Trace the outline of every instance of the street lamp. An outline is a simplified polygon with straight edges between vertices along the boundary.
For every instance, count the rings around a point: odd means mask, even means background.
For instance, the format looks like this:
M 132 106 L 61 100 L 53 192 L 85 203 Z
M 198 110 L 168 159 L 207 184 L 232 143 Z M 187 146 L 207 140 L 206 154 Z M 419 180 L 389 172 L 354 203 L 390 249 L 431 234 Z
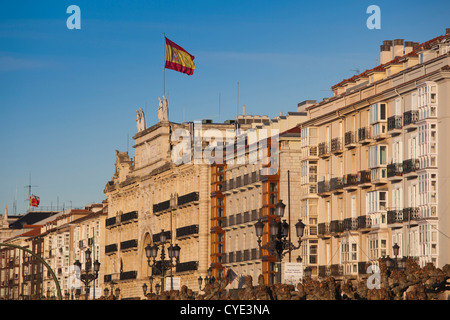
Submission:
M 88 248 L 85 252 L 85 270 L 81 272 L 81 262 L 78 260 L 75 261 L 74 266 L 80 270 L 80 280 L 84 283 L 85 287 L 85 298 L 87 301 L 88 297 L 89 291 L 89 286 L 91 282 L 98 278 L 98 274 L 100 269 L 100 262 L 96 259 L 92 264 L 91 253 L 91 252 Z M 93 270 L 91 270 L 91 269 L 93 265 Z
M 174 267 L 179 263 L 179 259 L 181 248 L 176 244 L 174 247 L 172 244 L 167 248 L 168 260 L 166 260 L 165 248 L 164 245 L 167 239 L 166 233 L 162 229 L 160 235 L 161 251 L 160 255 L 161 259 L 160 261 L 156 261 L 159 249 L 157 244 L 152 245 L 148 244 L 145 248 L 145 252 L 148 260 L 148 264 L 150 268 L 155 268 L 162 274 L 161 281 L 161 290 L 164 290 L 164 282 L 166 271 Z
M 212 276 L 213 269 L 210 267 L 207 272 L 207 277 L 206 275 L 204 279 L 205 281 L 205 287 L 207 283 L 212 284 L 214 284 L 215 280 L 216 280 L 214 276 Z M 201 276 L 200 275 L 198 279 L 199 290 L 203 290 L 201 288 L 203 280 Z
M 116 288 L 115 291 L 115 298 L 118 299 L 120 295 L 120 288 Z
M 76 289 L 75 292 L 75 296 L 76 300 L 80 300 L 79 299 L 81 295 L 81 289 Z
M 399 248 L 400 248 L 398 244 L 396 242 L 392 248 L 393 248 L 393 253 L 395 257 L 394 264 L 395 264 L 394 266 L 396 270 L 397 268 L 397 259 L 399 252 Z
M 312 274 L 312 268 L 308 266 L 304 269 L 304 276 L 306 279 L 310 279 Z
M 277 255 L 279 265 L 278 272 L 279 282 L 281 282 L 281 261 L 285 254 L 300 248 L 301 244 L 301 238 L 304 232 L 305 224 L 300 220 L 295 224 L 296 234 L 298 238 L 298 245 L 296 246 L 290 241 L 287 239 L 289 235 L 289 225 L 285 220 L 281 221 L 281 219 L 284 215 L 284 212 L 286 205 L 280 200 L 275 206 L 275 218 L 273 218 L 269 224 L 270 240 L 265 244 L 261 246 L 263 232 L 264 228 L 264 224 L 260 218 L 255 224 L 255 233 L 258 239 L 257 240 L 260 250 L 265 249 L 272 255 Z
M 144 295 L 145 297 L 148 287 L 146 283 L 144 283 L 142 287 L 143 289 Z

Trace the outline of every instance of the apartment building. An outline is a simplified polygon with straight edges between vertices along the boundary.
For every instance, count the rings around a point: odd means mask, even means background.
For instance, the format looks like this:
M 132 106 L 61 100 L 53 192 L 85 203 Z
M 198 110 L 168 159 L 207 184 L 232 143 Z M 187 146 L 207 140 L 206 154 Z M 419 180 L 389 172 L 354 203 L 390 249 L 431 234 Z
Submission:
M 70 209 L 56 213 L 32 225 L 23 225 L 20 233 L 16 230 L 16 235 L 5 240 L 4 243 L 11 245 L 0 248 L 0 299 L 31 299 L 54 298 L 58 297 L 58 286 L 61 291 L 62 296 L 67 299 L 74 299 L 76 289 L 84 296 L 85 290 L 83 283 L 79 281 L 74 265 L 77 260 L 82 263 L 82 272 L 85 268 L 85 252 L 88 248 L 92 252 L 91 257 L 92 261 L 96 260 L 104 261 L 104 251 L 105 223 L 107 212 L 106 202 L 102 204 L 91 204 L 82 209 Z M 99 298 L 103 293 L 103 270 L 101 267 L 98 278 L 90 286 L 89 299 Z M 31 251 L 35 254 L 30 254 L 27 250 Z
M 31 288 L 27 282 L 30 272 L 34 266 L 31 261 L 31 255 L 15 247 L 3 246 L 0 250 L 0 298 L 16 300 L 21 299 L 28 299 L 31 295 Z M 21 234 L 8 239 L 4 242 L 10 245 L 24 247 L 29 249 L 25 241 L 29 237 L 39 233 L 39 226 L 30 226 L 26 225 L 22 227 L 25 231 Z
M 211 171 L 211 267 L 215 278 L 225 276 L 228 271 L 232 270 L 238 278 L 230 284 L 229 289 L 242 288 L 244 276 L 251 275 L 256 285 L 259 275 L 263 275 L 266 283 L 274 283 L 278 274 L 278 258 L 267 250 L 260 250 L 254 224 L 260 219 L 264 224 L 264 233 L 262 239 L 261 246 L 265 245 L 270 241 L 269 224 L 275 217 L 274 208 L 280 199 L 287 205 L 289 213 L 285 217 L 295 238 L 294 224 L 298 221 L 300 209 L 299 187 L 301 150 L 300 149 L 300 133 L 296 125 L 306 118 L 306 112 L 290 112 L 285 116 L 277 117 L 267 124 L 255 126 L 255 130 L 267 131 L 265 134 L 259 135 L 252 140 L 250 130 L 232 142 L 234 146 L 232 155 L 226 158 L 226 162 L 213 163 Z M 300 251 L 293 251 L 282 261 L 295 261 Z M 239 146 L 239 139 L 247 142 Z M 297 239 L 292 239 L 295 245 Z M 264 159 L 265 155 L 269 161 Z
M 74 264 L 76 260 L 81 261 L 84 270 L 84 251 L 89 248 L 95 261 L 99 256 L 100 238 L 100 220 L 95 212 L 85 209 L 80 210 L 74 209 L 69 209 L 64 211 L 62 215 L 53 220 L 48 222 L 41 227 L 41 233 L 37 236 L 42 239 L 43 251 L 43 256 L 45 260 L 53 270 L 58 280 L 62 295 L 71 294 L 76 289 L 74 285 L 82 287 L 84 295 L 84 287 L 82 283 L 74 284 L 73 278 L 75 273 Z M 52 275 L 49 270 L 44 270 L 42 287 L 44 295 L 57 296 L 57 288 Z M 100 297 L 100 290 L 97 285 L 97 297 Z M 92 285 L 90 295 L 93 296 Z M 97 220 L 90 224 L 91 220 Z
M 446 29 L 446 34 L 421 44 L 400 39 L 384 42 L 380 49 L 381 65 L 345 80 L 332 87 L 335 95 L 318 103 L 311 101 L 307 107 L 309 119 L 300 125 L 302 142 L 301 180 L 302 190 L 302 216 L 307 223 L 308 246 L 302 254 L 317 276 L 356 275 L 366 273 L 367 263 L 375 263 L 378 258 L 388 256 L 393 257 L 392 245 L 398 244 L 400 248 L 399 256 L 414 257 L 421 266 L 431 262 L 440 267 L 450 261 L 448 237 L 450 226 L 446 210 L 449 203 L 447 179 L 450 174 L 446 165 L 447 153 L 448 121 L 450 78 L 450 29 Z

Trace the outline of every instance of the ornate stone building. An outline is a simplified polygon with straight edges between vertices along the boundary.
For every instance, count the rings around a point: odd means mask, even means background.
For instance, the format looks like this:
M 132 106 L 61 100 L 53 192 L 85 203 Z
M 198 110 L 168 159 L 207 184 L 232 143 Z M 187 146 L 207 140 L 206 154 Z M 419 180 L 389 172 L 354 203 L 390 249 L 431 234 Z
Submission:
M 271 120 L 266 116 L 257 116 L 241 115 L 234 120 L 221 123 L 213 123 L 209 120 L 204 120 L 200 123 L 190 123 L 180 124 L 162 120 L 152 126 L 147 128 L 141 111 L 137 118 L 138 131 L 134 138 L 135 158 L 131 159 L 127 153 L 116 151 L 115 175 L 106 185 L 105 190 L 109 205 L 109 211 L 106 223 L 107 232 L 105 248 L 105 286 L 111 283 L 120 288 L 122 297 L 127 298 L 138 298 L 143 296 L 142 284 L 149 284 L 149 277 L 153 276 L 159 282 L 160 274 L 157 267 L 149 268 L 145 250 L 148 245 L 161 244 L 159 240 L 162 232 L 167 236 L 165 251 L 170 244 L 177 245 L 181 248 L 179 262 L 176 266 L 167 271 L 166 275 L 181 279 L 180 283 L 198 291 L 198 276 L 205 277 L 211 265 L 211 234 L 211 163 L 208 159 L 218 156 L 217 149 L 212 148 L 214 140 L 209 137 L 224 137 L 218 142 L 219 146 L 234 145 L 236 129 L 244 130 L 271 125 L 280 128 L 295 126 L 298 122 L 295 116 L 281 117 L 280 125 L 276 124 L 278 119 Z M 184 150 L 190 150 L 181 161 L 175 157 L 184 143 Z M 182 140 L 177 134 L 181 133 L 185 135 Z M 156 260 L 160 260 L 161 247 Z

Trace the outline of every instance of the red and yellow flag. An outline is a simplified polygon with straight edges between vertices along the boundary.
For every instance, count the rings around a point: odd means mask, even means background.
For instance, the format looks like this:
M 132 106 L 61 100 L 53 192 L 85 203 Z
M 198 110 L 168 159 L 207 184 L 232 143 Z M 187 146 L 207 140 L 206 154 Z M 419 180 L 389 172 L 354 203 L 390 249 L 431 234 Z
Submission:
M 165 36 L 166 46 L 166 59 L 165 68 L 170 69 L 187 74 L 188 75 L 192 75 L 195 69 L 195 65 L 193 61 L 195 57 L 189 53 L 181 47 L 170 40 Z
M 32 194 L 30 197 L 30 205 L 34 207 L 38 207 L 40 203 L 40 198 Z

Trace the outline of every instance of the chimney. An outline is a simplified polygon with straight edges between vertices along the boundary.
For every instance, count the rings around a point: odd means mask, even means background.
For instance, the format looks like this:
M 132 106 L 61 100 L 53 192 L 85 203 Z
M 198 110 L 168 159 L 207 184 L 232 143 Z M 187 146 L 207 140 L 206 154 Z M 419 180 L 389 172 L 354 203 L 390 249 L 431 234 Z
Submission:
M 245 105 L 243 105 L 243 114 L 245 117 Z
M 389 61 L 391 61 L 393 56 L 392 45 L 392 41 L 390 40 L 385 40 L 384 42 L 383 40 L 383 45 L 380 46 L 380 64 L 384 64 Z
M 395 39 L 394 42 L 394 58 L 399 56 L 403 56 L 404 54 L 404 39 Z
M 408 54 L 408 53 L 412 52 L 413 49 L 416 44 L 416 42 L 410 41 L 406 41 L 404 45 L 405 45 L 404 52 L 404 54 Z
M 450 35 L 450 28 L 446 28 L 446 35 Z

